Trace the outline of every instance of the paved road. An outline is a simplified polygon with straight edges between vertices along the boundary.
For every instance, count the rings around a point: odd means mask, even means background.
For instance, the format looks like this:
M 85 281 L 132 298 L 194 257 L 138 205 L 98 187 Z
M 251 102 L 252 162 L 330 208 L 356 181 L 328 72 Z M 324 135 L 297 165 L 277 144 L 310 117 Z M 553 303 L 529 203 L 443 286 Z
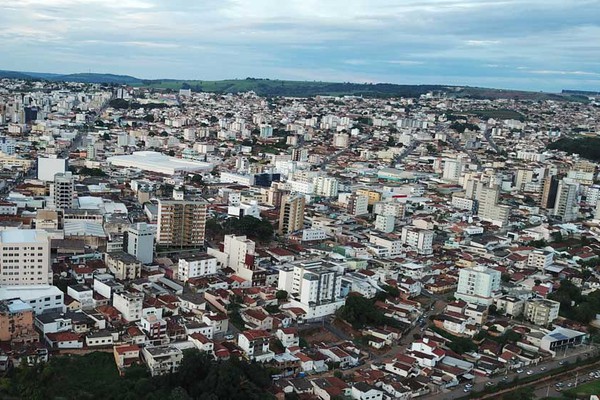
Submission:
M 528 376 L 527 371 L 533 371 L 533 375 L 542 372 L 543 367 L 546 371 L 560 367 L 560 362 L 567 360 L 571 364 L 575 363 L 577 357 L 586 358 L 585 354 L 593 355 L 595 353 L 590 350 L 589 346 L 581 346 L 581 347 L 569 350 L 565 356 L 562 352 L 554 359 L 548 362 L 533 366 L 523 368 L 523 372 L 519 374 L 515 372 L 490 378 L 484 377 L 476 377 L 473 391 L 483 391 L 487 382 L 491 382 L 496 385 L 506 377 L 506 382 L 512 382 L 518 376 L 522 378 Z M 464 390 L 466 385 L 462 384 L 451 390 L 423 397 L 427 399 L 446 400 L 455 399 L 466 396 Z M 542 399 L 545 395 L 545 389 L 538 390 L 543 393 Z

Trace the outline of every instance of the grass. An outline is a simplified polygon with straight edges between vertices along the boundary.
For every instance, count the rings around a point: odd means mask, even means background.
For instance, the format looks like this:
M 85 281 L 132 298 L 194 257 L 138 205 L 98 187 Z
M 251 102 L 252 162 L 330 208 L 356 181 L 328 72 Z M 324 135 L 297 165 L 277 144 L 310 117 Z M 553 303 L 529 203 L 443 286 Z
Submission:
M 583 384 L 575 388 L 565 391 L 565 393 L 578 396 L 585 395 L 587 396 L 600 394 L 600 381 L 594 381 L 587 383 Z
M 525 116 L 517 111 L 506 109 L 477 109 L 468 111 L 468 113 L 477 115 L 478 117 L 489 119 L 489 118 L 500 119 L 513 119 L 523 121 L 525 120 Z

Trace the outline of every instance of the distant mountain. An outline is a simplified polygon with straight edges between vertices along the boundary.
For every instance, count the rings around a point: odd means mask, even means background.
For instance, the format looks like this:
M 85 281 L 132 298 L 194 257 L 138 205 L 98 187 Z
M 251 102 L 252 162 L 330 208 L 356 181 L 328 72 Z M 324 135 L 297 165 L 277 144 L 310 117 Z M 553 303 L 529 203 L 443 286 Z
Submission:
M 92 83 L 121 84 L 130 85 L 140 85 L 143 81 L 133 76 L 109 74 L 88 73 L 66 74 L 60 74 L 33 72 L 26 72 L 8 71 L 0 70 L 0 78 L 23 79 L 57 81 L 69 82 Z
M 146 80 L 126 75 L 105 74 L 93 73 L 59 74 L 32 72 L 6 71 L 0 70 L 0 78 L 41 80 L 107 84 L 128 85 L 140 87 L 148 87 L 160 90 L 169 90 L 190 89 L 197 92 L 226 93 L 236 93 L 253 91 L 259 95 L 269 97 L 283 96 L 292 97 L 310 97 L 320 95 L 340 96 L 347 95 L 384 98 L 399 97 L 416 97 L 431 92 L 438 93 L 443 92 L 455 97 L 478 99 L 494 99 L 507 98 L 523 100 L 542 100 L 575 101 L 584 102 L 588 99 L 576 93 L 563 93 L 559 94 L 462 86 L 434 85 L 405 85 L 382 83 L 375 84 L 342 82 L 294 81 L 250 78 L 215 81 L 163 79 Z

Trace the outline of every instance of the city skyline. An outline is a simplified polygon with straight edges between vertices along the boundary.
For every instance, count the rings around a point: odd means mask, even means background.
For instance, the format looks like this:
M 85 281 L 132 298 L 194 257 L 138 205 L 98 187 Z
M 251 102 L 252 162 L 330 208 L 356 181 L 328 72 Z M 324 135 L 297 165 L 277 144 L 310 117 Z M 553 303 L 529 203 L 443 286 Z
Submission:
M 98 0 L 84 2 L 72 0 L 26 0 L 20 2 L 0 5 L 0 36 L 4 38 L 0 45 L 0 52 L 6 55 L 0 69 L 62 73 L 89 72 L 123 74 L 150 79 L 166 78 L 210 80 L 251 77 L 276 79 L 464 85 L 557 92 L 563 89 L 598 90 L 600 83 L 600 44 L 594 39 L 600 36 L 600 25 L 595 17 L 600 11 L 600 1 L 579 1 L 576 5 L 558 1 L 468 1 L 440 0 L 396 2 L 386 1 L 331 1 L 324 3 L 292 1 L 276 5 L 271 1 L 255 1 L 250 4 L 233 1 L 220 2 L 216 5 L 194 4 L 178 1 L 165 4 L 150 0 L 125 0 L 117 4 Z

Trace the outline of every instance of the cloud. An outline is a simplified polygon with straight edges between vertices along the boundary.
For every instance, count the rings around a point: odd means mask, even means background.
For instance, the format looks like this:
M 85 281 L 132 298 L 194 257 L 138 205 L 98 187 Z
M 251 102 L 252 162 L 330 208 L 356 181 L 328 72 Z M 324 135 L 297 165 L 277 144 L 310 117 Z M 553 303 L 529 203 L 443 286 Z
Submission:
M 0 5 L 0 54 L 5 55 L 0 62 L 0 69 L 39 70 L 41 65 L 50 72 L 80 72 L 97 63 L 110 72 L 125 73 L 147 78 L 187 78 L 218 79 L 251 76 L 370 81 L 377 82 L 451 83 L 515 87 L 539 90 L 560 90 L 567 84 L 597 90 L 597 77 L 600 70 L 600 2 L 596 0 L 568 2 L 561 0 L 287 0 L 282 2 L 273 0 L 223 0 L 216 2 L 177 0 L 164 1 L 154 0 L 19 0 Z

